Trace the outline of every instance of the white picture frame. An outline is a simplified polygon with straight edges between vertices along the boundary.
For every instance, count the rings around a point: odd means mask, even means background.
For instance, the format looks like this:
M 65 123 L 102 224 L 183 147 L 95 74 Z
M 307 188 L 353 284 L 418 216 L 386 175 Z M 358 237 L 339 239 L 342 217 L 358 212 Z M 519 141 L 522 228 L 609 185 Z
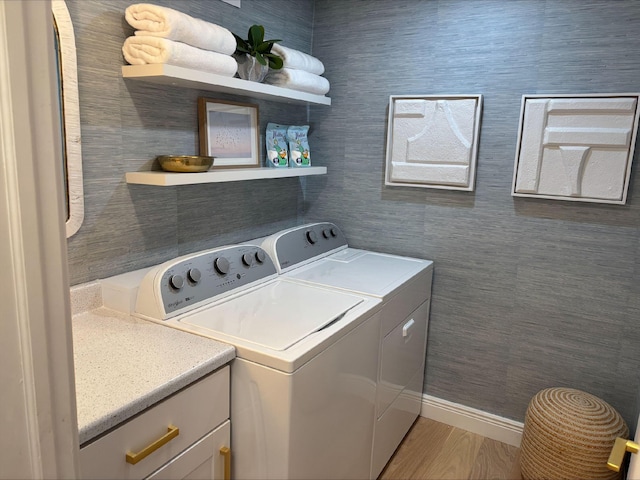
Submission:
M 482 95 L 391 95 L 389 102 L 385 181 L 385 185 L 392 186 L 413 187 L 473 191 L 475 187 L 476 166 L 482 107 Z
M 566 95 L 530 94 L 522 96 L 521 110 L 513 175 L 511 196 L 558 200 L 615 204 L 626 204 L 627 195 L 638 126 L 640 93 L 615 93 L 611 94 L 574 94 Z
M 213 169 L 220 168 L 254 168 L 260 166 L 259 153 L 258 106 L 253 104 L 231 102 L 201 97 L 198 100 L 198 107 L 200 155 L 210 156 L 214 157 Z

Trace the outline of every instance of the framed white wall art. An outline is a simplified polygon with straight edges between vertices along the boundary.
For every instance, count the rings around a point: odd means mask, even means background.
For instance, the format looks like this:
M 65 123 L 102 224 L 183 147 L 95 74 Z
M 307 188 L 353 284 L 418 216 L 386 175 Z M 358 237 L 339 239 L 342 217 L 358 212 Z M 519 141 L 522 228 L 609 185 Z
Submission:
M 390 96 L 388 124 L 385 185 L 394 186 L 419 187 L 470 191 L 474 190 L 478 142 L 482 104 L 482 95 L 430 95 L 402 96 Z
M 639 94 L 591 94 L 587 95 L 523 95 L 515 161 L 512 196 L 543 198 L 561 200 L 621 204 L 626 203 L 627 193 L 638 125 L 638 106 Z

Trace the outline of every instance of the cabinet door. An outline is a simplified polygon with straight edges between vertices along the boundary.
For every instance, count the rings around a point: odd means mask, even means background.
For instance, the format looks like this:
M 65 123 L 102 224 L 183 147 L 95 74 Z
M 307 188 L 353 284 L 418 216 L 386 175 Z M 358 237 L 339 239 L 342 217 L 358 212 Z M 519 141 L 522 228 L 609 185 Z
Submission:
M 224 462 L 230 462 L 230 457 L 225 457 L 221 452 L 221 448 L 230 448 L 230 421 L 227 421 L 156 471 L 149 476 L 146 480 L 212 480 L 230 480 L 224 474 L 226 466 Z
M 80 475 L 84 480 L 101 479 L 137 480 L 146 477 L 204 437 L 229 418 L 229 366 L 222 369 L 195 383 L 165 400 L 157 404 L 80 450 Z M 169 434 L 169 427 L 178 429 L 178 435 L 163 443 L 139 461 L 132 463 L 127 460 L 126 454 L 135 453 L 139 454 L 148 449 Z

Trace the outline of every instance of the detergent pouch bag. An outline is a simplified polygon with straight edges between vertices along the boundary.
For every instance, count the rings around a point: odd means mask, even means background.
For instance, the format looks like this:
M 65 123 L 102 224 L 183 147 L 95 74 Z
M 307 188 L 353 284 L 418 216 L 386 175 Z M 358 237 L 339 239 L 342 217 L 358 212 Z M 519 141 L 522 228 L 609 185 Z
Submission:
M 287 138 L 289 143 L 290 157 L 290 167 L 307 167 L 311 166 L 311 161 L 307 134 L 310 126 L 289 126 L 287 130 Z
M 287 143 L 287 126 L 268 122 L 265 137 L 267 158 L 266 160 L 267 166 L 272 167 L 284 168 L 288 167 L 289 159 Z

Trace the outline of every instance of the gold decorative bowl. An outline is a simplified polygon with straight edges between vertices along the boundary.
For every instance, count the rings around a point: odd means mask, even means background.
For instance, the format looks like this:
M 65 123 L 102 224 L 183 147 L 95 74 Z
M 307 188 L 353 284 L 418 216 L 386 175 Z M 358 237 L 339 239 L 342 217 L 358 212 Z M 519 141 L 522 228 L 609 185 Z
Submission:
M 208 171 L 214 162 L 214 157 L 210 156 L 194 156 L 164 155 L 156 157 L 160 165 L 160 166 L 164 171 L 185 173 L 202 172 Z

